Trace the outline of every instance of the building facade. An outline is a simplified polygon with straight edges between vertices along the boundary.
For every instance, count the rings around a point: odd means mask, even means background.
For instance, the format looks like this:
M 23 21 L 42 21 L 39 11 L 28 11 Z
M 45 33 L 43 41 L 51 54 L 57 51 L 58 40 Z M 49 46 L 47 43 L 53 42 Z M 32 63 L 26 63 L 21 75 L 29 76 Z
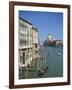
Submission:
M 38 31 L 37 30 L 39 29 L 32 27 L 33 37 L 33 55 L 36 56 L 35 54 L 37 50 L 38 52 L 39 46 L 39 41 L 38 37 L 39 39 L 38 35 Z M 33 56 L 33 58 L 34 58 L 34 57 Z
M 34 28 L 32 25 L 32 23 L 21 18 L 19 18 L 19 69 L 21 70 L 23 68 L 33 66 L 31 65 L 35 62 L 33 62 L 34 58 L 37 58 L 38 54 L 39 45 L 39 41 L 38 37 L 39 39 L 38 34 L 38 28 Z
M 40 47 L 39 41 L 38 28 L 32 27 L 33 40 L 33 51 L 32 49 L 33 53 L 32 59 L 33 57 L 32 65 L 37 67 L 38 69 L 39 65 L 40 53 L 39 51 Z

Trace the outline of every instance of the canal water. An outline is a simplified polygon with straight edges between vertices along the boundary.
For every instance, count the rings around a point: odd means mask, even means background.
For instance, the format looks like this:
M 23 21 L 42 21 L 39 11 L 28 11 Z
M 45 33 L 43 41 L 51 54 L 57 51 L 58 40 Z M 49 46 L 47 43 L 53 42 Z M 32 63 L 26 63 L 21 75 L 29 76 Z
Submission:
M 47 72 L 46 73 L 45 75 L 44 73 L 44 77 L 62 77 L 63 75 L 63 47 L 53 47 L 47 46 L 49 47 L 43 47 L 43 50 L 47 58 L 46 57 L 46 61 L 45 65 L 47 66 L 48 64 L 49 67 Z
M 46 57 L 45 61 L 44 62 L 44 67 L 47 67 L 48 65 L 48 68 L 46 72 L 42 75 L 40 76 L 38 75 L 38 71 L 29 71 L 27 77 L 25 77 L 26 78 L 43 78 L 56 77 L 62 77 L 63 75 L 63 47 L 55 47 L 49 46 L 45 47 L 41 46 L 42 51 Z M 24 77 L 23 76 L 25 76 L 25 73 L 23 73 L 20 75 L 20 79 L 23 79 Z

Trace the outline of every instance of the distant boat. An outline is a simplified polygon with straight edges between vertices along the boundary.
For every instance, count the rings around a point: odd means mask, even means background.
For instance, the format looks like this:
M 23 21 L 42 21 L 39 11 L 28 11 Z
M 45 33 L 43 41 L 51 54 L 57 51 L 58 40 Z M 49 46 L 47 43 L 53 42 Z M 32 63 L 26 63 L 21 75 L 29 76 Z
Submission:
M 60 56 L 61 56 L 61 52 L 58 52 L 57 55 Z

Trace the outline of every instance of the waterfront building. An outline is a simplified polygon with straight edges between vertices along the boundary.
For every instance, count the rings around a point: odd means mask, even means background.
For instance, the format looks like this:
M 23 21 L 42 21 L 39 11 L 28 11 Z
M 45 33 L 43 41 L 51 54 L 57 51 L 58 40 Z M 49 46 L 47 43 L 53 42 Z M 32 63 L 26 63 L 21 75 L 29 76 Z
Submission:
M 40 62 L 36 60 L 38 60 L 40 56 L 39 52 L 40 46 L 39 41 L 38 28 L 32 27 L 33 40 L 33 58 L 32 56 L 33 60 L 32 64 L 34 67 L 36 63 Z M 37 65 L 38 65 L 39 64 L 37 64 Z
M 55 37 L 50 34 L 48 34 L 47 39 L 44 41 L 43 45 L 46 46 L 63 46 L 63 41 L 62 40 L 58 40 L 54 38 Z
M 32 66 L 32 62 L 34 59 L 34 57 L 35 59 L 38 55 L 37 51 L 38 52 L 39 45 L 39 41 L 38 37 L 39 39 L 38 34 L 38 28 L 33 27 L 31 22 L 28 21 L 21 18 L 19 18 L 19 67 L 20 69 L 24 68 L 28 66 Z
M 63 41 L 61 40 L 56 40 L 56 45 L 59 46 L 63 46 Z
M 19 67 L 27 67 L 25 66 L 30 65 L 30 63 L 32 60 L 32 24 L 29 22 L 21 18 L 19 18 Z
M 33 37 L 33 49 L 34 51 L 39 49 L 39 41 L 38 32 L 38 28 L 36 28 L 32 27 Z

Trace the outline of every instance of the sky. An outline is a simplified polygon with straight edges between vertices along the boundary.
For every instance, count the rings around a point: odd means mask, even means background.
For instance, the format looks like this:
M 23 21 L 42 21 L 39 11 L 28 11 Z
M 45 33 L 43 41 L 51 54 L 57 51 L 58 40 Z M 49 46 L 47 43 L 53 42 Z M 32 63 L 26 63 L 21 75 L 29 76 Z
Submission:
M 39 28 L 39 34 L 40 42 L 44 42 L 45 39 L 46 41 L 48 34 L 54 35 L 53 36 L 56 38 L 54 39 L 63 40 L 63 13 L 57 12 L 46 12 L 32 11 L 23 11 L 25 10 L 21 11 L 20 9 L 19 13 L 19 17 L 23 18 L 30 21 L 33 25 L 34 26 L 38 28 Z

